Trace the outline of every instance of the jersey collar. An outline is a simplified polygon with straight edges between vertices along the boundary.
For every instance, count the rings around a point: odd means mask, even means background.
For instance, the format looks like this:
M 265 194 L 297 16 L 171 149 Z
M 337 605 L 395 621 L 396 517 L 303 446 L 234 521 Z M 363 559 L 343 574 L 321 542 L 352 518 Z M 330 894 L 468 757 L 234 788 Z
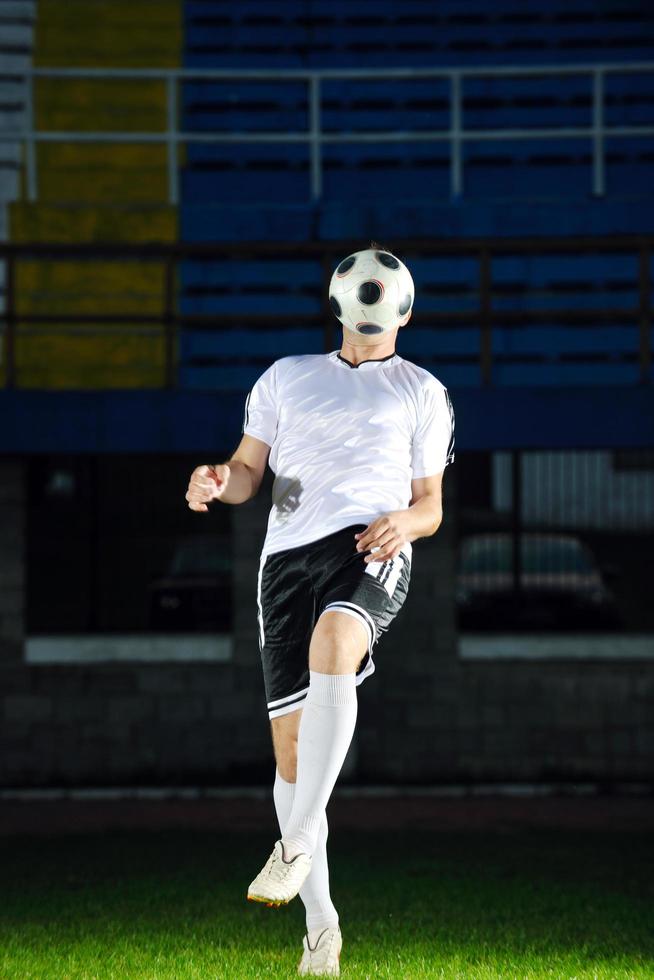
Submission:
M 356 365 L 340 355 L 340 351 L 334 351 L 329 356 L 335 363 L 340 364 L 351 369 L 358 370 L 362 369 L 369 370 L 374 369 L 379 365 L 390 361 L 398 356 L 395 352 L 383 358 L 365 360 Z

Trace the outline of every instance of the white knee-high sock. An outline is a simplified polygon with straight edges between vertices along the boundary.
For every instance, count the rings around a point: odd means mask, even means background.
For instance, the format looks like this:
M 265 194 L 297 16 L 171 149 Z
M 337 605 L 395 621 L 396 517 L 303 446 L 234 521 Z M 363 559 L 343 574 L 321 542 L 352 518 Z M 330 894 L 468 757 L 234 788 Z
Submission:
M 346 756 L 356 724 L 357 706 L 355 674 L 333 675 L 310 671 L 310 683 L 299 726 L 298 739 L 297 779 L 292 810 L 282 838 L 286 854 L 291 857 L 300 852 L 311 854 L 315 851 L 321 819 Z
M 305 907 L 307 932 L 311 934 L 329 927 L 335 927 L 340 919 L 330 897 L 328 863 L 326 846 L 328 834 L 327 814 L 323 813 L 323 817 L 320 825 L 317 844 L 313 856 L 311 871 L 300 891 L 300 897 Z M 291 812 L 295 790 L 295 784 L 286 782 L 277 771 L 273 790 L 273 794 L 280 831 L 282 835 Z

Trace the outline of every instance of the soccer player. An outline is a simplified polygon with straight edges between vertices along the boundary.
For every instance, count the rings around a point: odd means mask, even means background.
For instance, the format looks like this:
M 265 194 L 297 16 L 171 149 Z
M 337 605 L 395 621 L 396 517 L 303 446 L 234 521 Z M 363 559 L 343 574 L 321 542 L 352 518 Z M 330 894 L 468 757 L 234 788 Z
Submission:
M 327 354 L 291 356 L 278 359 L 257 381 L 246 399 L 242 441 L 227 463 L 200 466 L 192 473 L 186 498 L 192 511 L 206 511 L 211 500 L 237 505 L 251 499 L 259 489 L 268 461 L 275 475 L 271 512 L 259 567 L 257 591 L 259 642 L 276 765 L 274 799 L 281 835 L 263 869 L 250 884 L 247 898 L 272 905 L 286 904 L 299 893 L 305 906 L 307 931 L 299 973 L 306 975 L 338 975 L 342 941 L 337 910 L 331 902 L 326 847 L 328 829 L 325 810 L 353 736 L 357 712 L 357 686 L 374 671 L 373 651 L 380 634 L 387 630 L 407 597 L 413 541 L 434 534 L 442 521 L 442 478 L 446 465 L 454 459 L 454 416 L 446 388 L 429 373 L 395 353 L 396 335 L 412 315 L 413 283 L 406 267 L 388 251 L 372 248 L 353 254 L 338 265 L 330 285 L 330 302 L 344 329 L 341 349 Z

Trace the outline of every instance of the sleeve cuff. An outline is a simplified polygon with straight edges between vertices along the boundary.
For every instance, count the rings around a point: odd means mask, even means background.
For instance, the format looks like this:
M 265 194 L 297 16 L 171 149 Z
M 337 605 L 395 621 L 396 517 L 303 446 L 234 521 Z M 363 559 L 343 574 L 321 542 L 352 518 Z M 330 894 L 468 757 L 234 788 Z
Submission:
M 274 436 L 272 440 L 268 435 L 263 433 L 252 426 L 245 426 L 242 433 L 257 439 L 272 448 L 272 443 L 274 440 Z

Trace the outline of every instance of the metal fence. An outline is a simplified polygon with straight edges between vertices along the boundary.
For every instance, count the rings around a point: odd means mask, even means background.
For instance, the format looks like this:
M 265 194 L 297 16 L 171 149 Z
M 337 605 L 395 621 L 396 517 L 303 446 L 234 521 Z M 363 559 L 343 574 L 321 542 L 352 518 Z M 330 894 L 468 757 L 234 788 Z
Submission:
M 361 242 L 339 241 L 324 243 L 253 243 L 190 245 L 0 244 L 0 260 L 6 263 L 5 309 L 0 315 L 4 343 L 2 353 L 6 387 L 21 386 L 15 350 L 23 337 L 74 336 L 88 340 L 101 335 L 126 336 L 126 326 L 131 335 L 149 336 L 165 342 L 165 369 L 162 383 L 171 388 L 178 384 L 179 337 L 186 328 L 216 334 L 228 328 L 251 333 L 238 359 L 250 363 L 261 363 L 256 341 L 266 330 L 279 337 L 283 331 L 304 326 L 322 332 L 324 351 L 332 350 L 339 326 L 328 304 L 328 283 L 337 260 L 360 247 Z M 459 309 L 421 311 L 419 301 L 412 319 L 412 329 L 435 331 L 469 327 L 478 329 L 478 342 L 464 353 L 468 363 L 479 365 L 481 384 L 492 385 L 494 368 L 502 356 L 493 340 L 498 329 L 519 331 L 530 326 L 559 324 L 578 332 L 580 341 L 588 331 L 600 326 L 628 329 L 635 340 L 625 355 L 633 367 L 633 378 L 649 384 L 652 365 L 652 263 L 654 236 L 613 237 L 396 241 L 393 246 L 411 266 L 412 259 L 464 259 L 475 262 L 476 275 Z M 219 263 L 257 259 L 288 262 L 289 282 L 292 286 L 292 262 L 310 259 L 321 264 L 323 279 L 316 282 L 317 311 L 312 314 L 283 312 L 283 297 L 276 300 L 276 312 L 190 313 L 180 311 L 180 270 L 183 262 Z M 162 271 L 158 312 L 131 310 L 104 312 L 100 299 L 94 312 L 30 312 L 29 295 L 17 296 L 17 274 L 21 263 L 72 263 L 99 262 L 155 265 Z M 626 304 L 619 294 L 608 301 L 603 290 L 594 295 L 581 284 L 581 303 L 575 306 L 566 290 L 550 294 L 564 303 L 544 308 L 542 289 L 527 288 L 517 309 L 498 307 L 496 300 L 503 293 L 493 277 L 493 261 L 509 255 L 540 259 L 557 255 L 563 263 L 582 256 L 628 255 L 634 270 Z M 582 344 L 576 361 L 612 360 L 614 351 L 584 356 Z M 536 353 L 545 362 L 553 351 L 543 349 Z M 535 354 L 524 355 L 526 363 L 533 363 Z M 81 285 L 84 271 L 79 268 Z
M 304 144 L 310 148 L 311 198 L 316 202 L 322 195 L 322 148 L 328 144 L 442 143 L 449 147 L 450 195 L 457 198 L 464 190 L 463 146 L 469 141 L 502 142 L 517 140 L 562 140 L 587 139 L 592 147 L 592 193 L 598 197 L 605 194 L 605 143 L 607 138 L 654 136 L 654 125 L 607 125 L 605 119 L 605 79 L 609 75 L 654 73 L 654 62 L 635 62 L 531 66 L 451 68 L 424 68 L 280 70 L 258 69 L 238 70 L 168 69 L 34 68 L 23 74 L 26 84 L 25 129 L 0 132 L 0 140 L 24 144 L 27 192 L 30 201 L 38 200 L 38 173 L 36 147 L 38 143 L 109 143 L 160 144 L 167 146 L 168 196 L 171 204 L 179 202 L 179 147 L 190 144 Z M 34 80 L 83 79 L 161 81 L 166 91 L 166 129 L 160 132 L 92 131 L 58 131 L 35 129 Z M 179 129 L 179 84 L 191 81 L 249 81 L 276 83 L 294 81 L 307 85 L 308 127 L 303 130 L 209 132 L 187 131 Z M 445 80 L 448 84 L 449 127 L 441 129 L 424 129 L 365 131 L 326 131 L 322 123 L 323 83 L 331 80 L 372 81 L 398 81 L 409 79 Z M 592 110 L 590 126 L 519 127 L 482 129 L 466 126 L 464 115 L 465 84 L 468 80 L 507 78 L 570 78 L 574 76 L 587 78 Z

